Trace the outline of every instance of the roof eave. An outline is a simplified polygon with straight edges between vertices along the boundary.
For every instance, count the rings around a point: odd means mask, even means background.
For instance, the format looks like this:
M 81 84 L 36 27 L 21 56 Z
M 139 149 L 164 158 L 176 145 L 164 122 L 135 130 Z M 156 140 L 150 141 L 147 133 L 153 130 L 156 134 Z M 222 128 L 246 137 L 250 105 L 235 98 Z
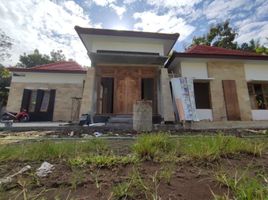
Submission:
M 168 68 L 169 66 L 175 58 L 179 57 L 180 58 L 199 58 L 224 59 L 232 59 L 249 60 L 255 60 L 268 61 L 268 56 L 263 56 L 259 55 L 253 56 L 255 55 L 231 55 L 225 54 L 227 55 L 212 54 L 194 53 L 187 53 L 173 52 L 172 56 L 170 57 L 165 66 L 165 68 Z

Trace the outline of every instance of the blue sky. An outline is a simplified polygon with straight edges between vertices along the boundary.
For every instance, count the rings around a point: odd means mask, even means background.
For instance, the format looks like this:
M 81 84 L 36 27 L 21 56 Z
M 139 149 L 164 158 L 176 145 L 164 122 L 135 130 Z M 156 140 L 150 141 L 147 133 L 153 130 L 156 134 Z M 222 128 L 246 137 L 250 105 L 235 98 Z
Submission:
M 211 25 L 229 19 L 232 25 L 239 34 L 236 39 L 238 43 L 247 42 L 252 38 L 258 39 L 263 43 L 268 42 L 265 38 L 268 37 L 268 0 L 67 0 L 14 0 L 10 1 L 2 0 L 0 3 L 0 28 L 13 39 L 12 57 L 1 62 L 7 65 L 13 65 L 18 62 L 18 58 L 23 52 L 30 53 L 37 47 L 42 53 L 48 53 L 52 50 L 62 49 L 68 58 L 72 58 L 82 65 L 91 65 L 83 46 L 73 28 L 76 25 L 87 27 L 158 32 L 172 33 L 177 32 L 181 34 L 180 38 L 175 45 L 175 50 L 179 51 L 183 51 L 185 46 L 190 45 L 193 36 L 200 36 L 207 32 Z

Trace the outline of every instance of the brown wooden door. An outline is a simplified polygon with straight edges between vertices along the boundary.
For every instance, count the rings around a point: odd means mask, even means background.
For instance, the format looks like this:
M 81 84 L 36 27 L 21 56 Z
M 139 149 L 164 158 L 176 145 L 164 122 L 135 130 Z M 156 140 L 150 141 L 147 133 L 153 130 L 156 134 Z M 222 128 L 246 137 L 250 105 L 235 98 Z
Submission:
M 222 81 L 223 85 L 223 89 L 225 102 L 227 117 L 228 120 L 241 120 L 240 111 L 238 100 L 237 92 L 236 88 L 236 84 L 235 80 L 224 80 Z
M 117 75 L 117 80 L 115 92 L 116 92 L 116 96 L 115 109 L 116 107 L 115 113 L 118 114 L 132 114 L 133 110 L 133 104 L 138 100 L 140 100 L 140 90 L 139 77 L 135 75 L 135 71 L 125 70 L 120 70 Z

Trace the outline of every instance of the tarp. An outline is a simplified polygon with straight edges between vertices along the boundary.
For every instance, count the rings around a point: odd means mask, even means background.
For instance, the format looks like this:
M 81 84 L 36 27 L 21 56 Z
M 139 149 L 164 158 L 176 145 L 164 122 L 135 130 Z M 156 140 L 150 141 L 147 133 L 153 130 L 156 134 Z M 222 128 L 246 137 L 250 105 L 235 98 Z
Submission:
M 180 77 L 178 78 L 173 78 L 172 77 L 171 82 L 173 97 L 173 103 L 176 116 L 179 121 L 198 121 L 196 112 L 195 99 L 194 95 L 193 78 Z

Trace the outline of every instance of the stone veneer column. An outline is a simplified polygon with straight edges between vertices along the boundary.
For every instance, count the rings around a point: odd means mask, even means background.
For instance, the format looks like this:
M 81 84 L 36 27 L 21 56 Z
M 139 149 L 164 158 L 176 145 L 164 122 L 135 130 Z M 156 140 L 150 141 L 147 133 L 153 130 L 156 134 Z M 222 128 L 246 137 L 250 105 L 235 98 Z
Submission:
M 210 82 L 211 104 L 212 102 L 213 120 L 216 121 L 223 121 L 227 120 L 227 117 L 225 104 L 223 91 L 222 80 L 236 80 L 236 86 L 239 106 L 240 110 L 241 120 L 244 121 L 252 120 L 251 108 L 246 79 L 245 80 L 245 75 L 244 64 L 240 62 L 230 62 L 217 61 L 213 62 L 207 62 L 208 76 L 215 79 Z
M 165 68 L 161 68 L 160 71 L 160 93 L 161 111 L 161 115 L 164 119 L 165 122 L 174 122 L 175 120 L 173 106 L 170 87 L 170 82 L 167 69 Z
M 95 68 L 91 67 L 92 68 L 88 68 L 85 82 L 84 87 L 82 98 L 82 101 L 80 111 L 80 115 L 83 114 L 85 114 L 89 112 L 93 113 L 95 112 L 94 103 L 95 84 Z

